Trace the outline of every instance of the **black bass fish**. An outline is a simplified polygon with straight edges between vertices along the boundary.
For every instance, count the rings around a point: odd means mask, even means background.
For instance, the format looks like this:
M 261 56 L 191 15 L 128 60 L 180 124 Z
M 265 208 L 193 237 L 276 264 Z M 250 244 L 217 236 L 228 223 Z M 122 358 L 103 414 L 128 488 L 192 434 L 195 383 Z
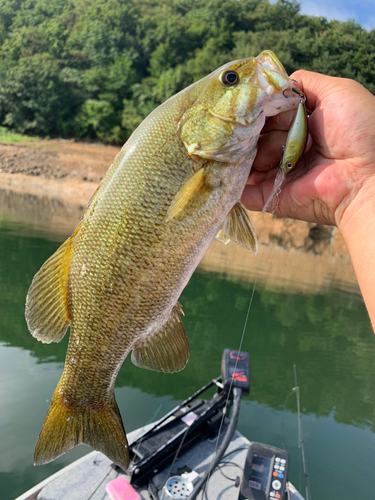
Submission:
M 258 138 L 267 117 L 298 107 L 299 99 L 291 90 L 292 82 L 273 52 L 265 51 L 256 57 L 230 62 L 171 98 L 151 113 L 127 141 L 94 194 L 76 231 L 46 262 L 33 279 L 26 299 L 26 319 L 31 334 L 43 343 L 60 342 L 70 324 L 70 337 L 63 374 L 54 393 L 35 451 L 34 464 L 48 463 L 79 444 L 85 443 L 105 454 L 123 469 L 127 469 L 129 458 L 126 436 L 114 394 L 115 379 L 124 360 L 130 352 L 133 363 L 139 367 L 166 372 L 180 371 L 188 361 L 189 349 L 181 318 L 182 311 L 178 298 L 216 234 L 223 241 L 231 240 L 256 252 L 257 241 L 247 210 L 239 201 L 255 157 Z

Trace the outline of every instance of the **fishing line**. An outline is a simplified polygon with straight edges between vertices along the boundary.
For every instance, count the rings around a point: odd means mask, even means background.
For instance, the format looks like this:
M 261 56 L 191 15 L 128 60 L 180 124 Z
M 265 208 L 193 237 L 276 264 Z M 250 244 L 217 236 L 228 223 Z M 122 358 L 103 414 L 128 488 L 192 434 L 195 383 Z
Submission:
M 218 435 L 216 439 L 215 450 L 211 461 L 209 467 L 211 469 L 211 465 L 215 460 L 217 453 L 218 446 L 225 418 L 226 417 L 229 400 L 232 392 L 233 379 L 232 377 L 230 384 L 219 428 Z M 241 351 L 251 309 L 258 279 L 255 278 L 250 297 L 240 341 L 238 351 Z M 169 478 L 180 451 L 189 429 L 188 427 L 177 450 L 170 468 L 166 476 L 166 480 L 162 482 L 163 487 Z M 260 244 L 261 248 L 259 258 L 259 263 L 256 269 L 255 275 L 258 275 L 263 262 L 265 244 Z M 214 470 L 210 470 L 204 487 L 202 493 L 201 499 L 207 498 L 207 487 L 213 471 Z M 238 357 L 235 363 L 234 371 L 236 371 L 238 362 Z M 271 216 L 270 216 L 266 226 L 271 226 L 270 225 Z M 266 230 L 270 228 L 266 228 Z
M 216 441 L 214 454 L 211 463 L 214 462 L 217 453 L 218 445 L 225 417 L 226 417 L 228 404 L 232 390 L 233 378 L 231 378 L 228 393 L 223 411 L 223 414 L 220 423 L 218 434 Z M 241 337 L 239 346 L 238 351 L 241 351 L 242 346 L 244 337 L 253 300 L 254 297 L 257 280 L 255 280 L 250 298 L 244 325 Z M 203 490 L 202 500 L 206 494 L 206 490 L 212 473 L 214 471 L 210 471 L 205 486 Z M 234 373 L 236 372 L 238 361 L 238 356 L 235 363 Z
M 257 283 L 258 279 L 255 278 L 252 290 L 250 297 L 246 315 L 244 324 L 240 340 L 238 351 L 241 351 L 250 313 L 250 312 L 254 297 Z M 213 463 L 216 457 L 218 446 L 219 441 L 221 434 L 224 421 L 227 411 L 228 404 L 232 390 L 233 380 L 232 377 L 230 384 L 226 401 L 223 411 L 223 415 L 221 419 L 220 425 L 216 442 L 214 454 L 211 463 Z M 259 271 L 263 262 L 264 250 L 264 244 L 262 244 L 259 259 L 260 257 L 259 263 L 256 270 L 256 276 L 259 275 Z M 202 498 L 206 497 L 206 492 L 211 475 L 213 471 L 212 469 L 209 473 L 205 486 L 203 489 Z M 237 357 L 235 364 L 234 372 L 236 372 L 238 361 Z M 269 226 L 269 220 L 267 224 Z M 271 217 L 268 218 L 271 220 Z
M 144 427 L 145 427 L 155 421 L 156 417 L 162 408 L 164 404 L 160 404 L 158 408 L 154 413 L 150 419 L 144 426 L 142 430 L 141 429 L 138 435 L 134 440 L 135 443 L 138 439 L 138 437 L 143 431 Z M 134 456 L 132 460 L 129 465 L 129 468 L 134 465 L 135 460 L 137 456 L 136 454 L 138 451 L 143 441 L 144 437 L 145 436 L 142 436 L 139 443 L 138 444 L 135 451 Z
M 107 478 L 112 471 L 113 469 L 110 468 L 110 470 L 108 472 L 100 482 L 98 485 L 92 493 L 88 498 L 87 500 L 90 500 L 94 495 L 103 483 Z M 119 475 L 119 474 L 117 471 L 117 474 L 116 479 Z M 95 463 L 95 460 L 94 461 Z
M 166 478 L 161 487 L 159 490 L 163 488 L 167 482 L 169 478 L 175 463 L 178 457 L 180 451 L 182 447 L 187 435 L 189 430 L 190 430 L 190 426 L 188 426 L 181 440 L 178 448 L 175 455 L 169 470 L 166 476 Z

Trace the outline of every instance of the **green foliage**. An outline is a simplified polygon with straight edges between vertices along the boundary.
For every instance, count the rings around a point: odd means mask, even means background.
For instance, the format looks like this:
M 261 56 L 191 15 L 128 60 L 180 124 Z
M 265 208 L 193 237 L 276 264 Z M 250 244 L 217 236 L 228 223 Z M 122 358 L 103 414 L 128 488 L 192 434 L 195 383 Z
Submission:
M 5 127 L 0 127 L 0 142 L 6 142 L 4 143 L 11 142 L 9 143 L 22 142 L 28 142 L 37 140 L 40 138 L 36 137 L 24 136 L 18 133 L 12 131 Z
M 368 32 L 353 21 L 343 23 L 299 14 L 299 4 L 294 0 L 278 0 L 274 5 L 265 0 L 0 0 L 0 125 L 21 133 L 94 139 L 112 143 L 122 143 L 152 109 L 177 92 L 229 60 L 256 55 L 264 49 L 272 49 L 290 72 L 302 68 L 342 77 L 354 78 L 375 94 L 375 55 L 372 49 L 375 42 L 375 30 Z

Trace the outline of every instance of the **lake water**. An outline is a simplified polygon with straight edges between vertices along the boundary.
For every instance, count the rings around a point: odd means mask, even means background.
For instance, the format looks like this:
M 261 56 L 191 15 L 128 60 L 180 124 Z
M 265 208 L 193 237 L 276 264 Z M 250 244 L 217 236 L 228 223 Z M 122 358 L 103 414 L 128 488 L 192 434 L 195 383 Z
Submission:
M 252 377 L 250 396 L 243 399 L 238 429 L 251 440 L 286 448 L 291 454 L 290 479 L 303 493 L 302 469 L 297 440 L 297 417 L 295 395 L 287 397 L 294 385 L 293 364 L 297 365 L 302 411 L 302 422 L 311 493 L 314 500 L 372 500 L 375 495 L 375 342 L 365 307 L 356 287 L 339 288 L 336 283 L 326 283 L 324 288 L 309 294 L 301 282 L 300 293 L 295 283 L 304 278 L 295 275 L 291 293 L 285 281 L 283 290 L 257 283 L 242 349 L 250 352 Z M 36 468 L 32 466 L 33 449 L 54 389 L 62 372 L 67 343 L 67 338 L 59 344 L 42 345 L 29 335 L 24 319 L 25 295 L 34 274 L 63 239 L 59 231 L 43 230 L 43 223 L 36 228 L 8 217 L 0 219 L 0 499 L 10 500 L 67 464 L 88 452 L 89 448 L 81 446 L 48 465 Z M 127 359 L 117 378 L 116 396 L 128 432 L 148 422 L 157 411 L 158 418 L 220 373 L 220 361 L 224 347 L 238 348 L 254 281 L 253 275 L 245 270 L 234 277 L 222 272 L 208 271 L 204 265 L 196 271 L 181 298 L 185 314 L 184 323 L 191 348 L 190 362 L 182 373 L 169 375 L 138 369 Z M 274 266 L 263 268 L 263 274 L 273 273 L 277 266 L 289 266 L 286 262 L 276 263 L 276 251 Z M 229 245 L 225 251 L 234 252 Z

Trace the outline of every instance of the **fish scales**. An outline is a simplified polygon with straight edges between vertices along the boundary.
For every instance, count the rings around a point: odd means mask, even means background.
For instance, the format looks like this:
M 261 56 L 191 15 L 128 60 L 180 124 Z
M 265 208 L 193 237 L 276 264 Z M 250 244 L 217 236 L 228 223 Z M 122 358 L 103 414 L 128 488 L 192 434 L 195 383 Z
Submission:
M 26 302 L 26 317 L 30 331 L 38 339 L 45 342 L 60 341 L 70 324 L 70 336 L 64 370 L 51 402 L 35 451 L 34 463 L 47 463 L 78 444 L 85 443 L 101 451 L 124 469 L 128 463 L 126 435 L 114 396 L 114 385 L 117 374 L 125 358 L 132 350 L 132 362 L 141 367 L 168 372 L 182 370 L 188 359 L 188 346 L 180 316 L 182 311 L 177 299 L 216 234 L 223 242 L 229 239 L 256 252 L 256 239 L 247 211 L 239 201 L 255 156 L 257 140 L 266 116 L 297 107 L 298 99 L 284 93 L 293 85 L 275 55 L 268 51 L 254 58 L 230 63 L 173 97 L 154 111 L 139 127 L 124 146 L 93 196 L 75 233 L 44 265 L 34 278 Z

